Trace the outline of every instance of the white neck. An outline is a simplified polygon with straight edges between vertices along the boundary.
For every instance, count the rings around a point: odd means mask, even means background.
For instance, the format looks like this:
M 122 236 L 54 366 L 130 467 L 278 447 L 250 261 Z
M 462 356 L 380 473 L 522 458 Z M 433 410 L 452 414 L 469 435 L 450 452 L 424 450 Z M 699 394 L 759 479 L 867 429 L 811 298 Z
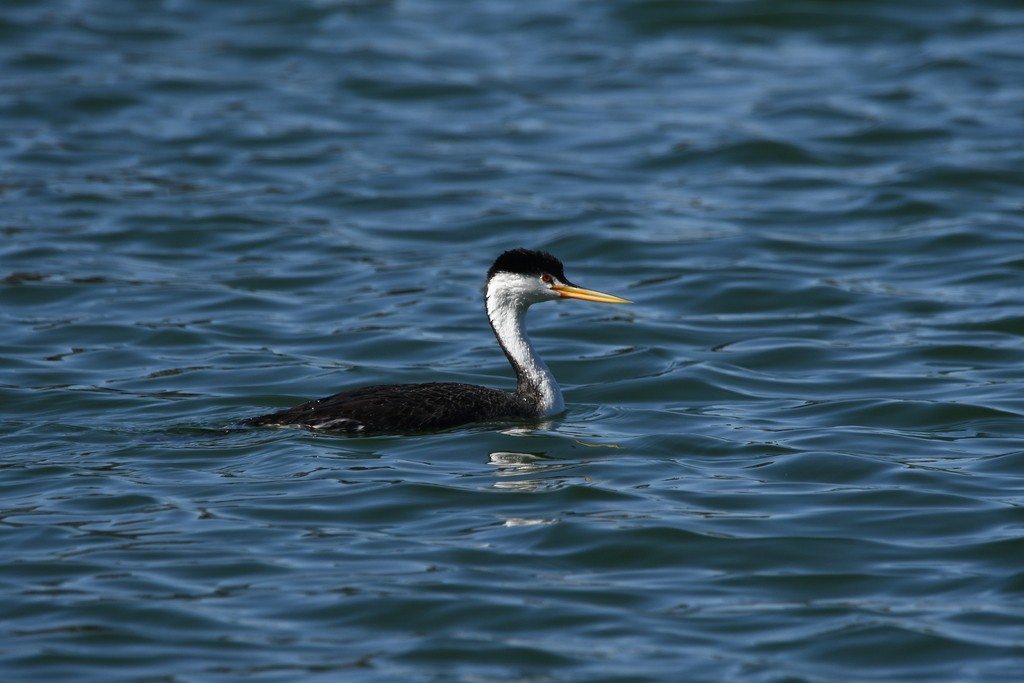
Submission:
M 489 281 L 485 295 L 487 315 L 497 339 L 517 374 L 518 384 L 517 393 L 532 400 L 539 400 L 539 416 L 553 415 L 564 411 L 564 403 L 560 389 L 551 371 L 535 351 L 525 331 L 524 322 L 526 312 L 530 304 L 537 301 L 517 286 L 516 276 L 498 273 Z

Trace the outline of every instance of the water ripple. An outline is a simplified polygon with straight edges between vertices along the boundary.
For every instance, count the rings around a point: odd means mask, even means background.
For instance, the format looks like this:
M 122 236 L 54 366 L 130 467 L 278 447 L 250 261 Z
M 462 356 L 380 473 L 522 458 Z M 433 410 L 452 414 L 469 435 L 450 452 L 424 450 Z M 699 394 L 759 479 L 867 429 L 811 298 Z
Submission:
M 0 11 L 0 198 L 0 403 L 0 525 L 7 554 L 0 570 L 3 679 L 229 680 L 664 681 L 847 681 L 1017 681 L 1021 669 L 1022 385 L 1020 39 L 1024 13 L 1002 0 L 943 6 L 805 1 L 548 3 L 178 2 L 143 8 L 99 0 L 75 3 L 10 1 Z M 481 280 L 495 254 L 515 245 L 548 248 L 565 260 L 572 280 L 636 300 L 614 311 L 579 302 L 530 311 L 531 337 L 563 384 L 568 413 L 536 425 L 483 425 L 436 435 L 358 439 L 233 427 L 240 418 L 359 384 L 448 380 L 512 387 L 513 379 L 482 314 Z

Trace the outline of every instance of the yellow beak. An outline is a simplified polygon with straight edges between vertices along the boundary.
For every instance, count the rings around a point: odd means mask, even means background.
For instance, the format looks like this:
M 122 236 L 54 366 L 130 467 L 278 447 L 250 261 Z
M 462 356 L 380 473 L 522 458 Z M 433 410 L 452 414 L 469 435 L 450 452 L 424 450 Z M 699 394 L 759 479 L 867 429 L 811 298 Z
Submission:
M 556 283 L 552 285 L 552 289 L 560 294 L 561 297 L 579 299 L 589 301 L 604 303 L 633 303 L 632 301 L 605 293 L 574 286 Z

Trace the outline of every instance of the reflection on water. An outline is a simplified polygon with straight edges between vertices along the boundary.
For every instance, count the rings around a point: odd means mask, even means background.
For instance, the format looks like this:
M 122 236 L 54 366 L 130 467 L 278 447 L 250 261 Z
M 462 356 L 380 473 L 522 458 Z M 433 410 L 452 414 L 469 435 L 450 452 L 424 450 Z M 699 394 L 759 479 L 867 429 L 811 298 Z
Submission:
M 581 466 L 579 462 L 551 458 L 543 454 L 506 451 L 497 451 L 489 454 L 488 463 L 495 466 L 495 474 L 500 477 L 517 478 L 494 482 L 492 486 L 497 489 L 527 491 L 558 488 L 566 485 L 572 477 L 561 476 L 553 477 L 547 475 L 566 471 Z
M 558 520 L 552 519 L 542 519 L 520 518 L 507 518 L 503 525 L 507 527 L 531 526 L 553 524 Z

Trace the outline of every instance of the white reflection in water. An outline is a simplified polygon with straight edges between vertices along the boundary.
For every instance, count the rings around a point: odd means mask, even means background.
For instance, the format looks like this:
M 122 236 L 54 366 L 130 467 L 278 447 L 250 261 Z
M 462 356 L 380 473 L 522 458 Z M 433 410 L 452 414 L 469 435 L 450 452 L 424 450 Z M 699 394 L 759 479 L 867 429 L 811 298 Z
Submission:
M 497 451 L 489 454 L 488 463 L 496 467 L 495 475 L 509 479 L 496 481 L 491 485 L 495 488 L 507 490 L 534 491 L 545 488 L 555 488 L 565 485 L 569 478 L 563 476 L 553 477 L 545 476 L 541 478 L 537 475 L 546 475 L 567 470 L 580 464 L 575 461 L 555 460 L 539 454 L 507 451 Z

